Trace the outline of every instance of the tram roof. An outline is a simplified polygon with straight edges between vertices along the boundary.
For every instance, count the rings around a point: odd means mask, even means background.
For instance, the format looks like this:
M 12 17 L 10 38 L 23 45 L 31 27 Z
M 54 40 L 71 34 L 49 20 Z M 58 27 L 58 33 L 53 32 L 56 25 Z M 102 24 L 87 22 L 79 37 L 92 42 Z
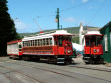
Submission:
M 87 34 L 84 36 L 105 36 L 102 34 Z
M 8 45 L 11 44 L 17 43 L 23 41 L 21 40 L 13 40 L 15 41 L 11 41 L 7 43 Z
M 49 35 L 53 35 L 51 36 L 59 35 L 57 36 L 62 35 L 64 35 L 69 36 L 67 35 L 75 36 L 73 34 L 69 33 L 65 30 L 54 30 L 56 31 L 44 32 L 46 33 L 41 33 L 34 35 L 24 36 L 27 37 L 31 37 L 38 36 Z
M 86 35 L 84 36 L 103 36 L 103 34 L 102 34 L 98 31 L 88 31 Z

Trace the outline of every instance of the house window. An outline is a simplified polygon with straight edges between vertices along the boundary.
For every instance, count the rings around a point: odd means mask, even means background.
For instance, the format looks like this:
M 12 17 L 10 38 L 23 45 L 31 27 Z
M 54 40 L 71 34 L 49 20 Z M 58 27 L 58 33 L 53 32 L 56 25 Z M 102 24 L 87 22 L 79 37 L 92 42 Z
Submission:
M 108 51 L 108 42 L 107 35 L 104 36 L 105 44 L 105 51 Z

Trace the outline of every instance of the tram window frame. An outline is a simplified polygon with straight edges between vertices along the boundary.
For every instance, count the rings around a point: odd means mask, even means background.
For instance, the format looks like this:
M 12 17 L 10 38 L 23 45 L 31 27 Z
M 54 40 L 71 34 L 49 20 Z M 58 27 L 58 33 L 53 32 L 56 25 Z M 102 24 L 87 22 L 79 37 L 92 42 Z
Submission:
M 91 40 L 88 36 L 87 38 L 86 36 L 85 41 L 86 46 L 90 46 L 91 42 Z
M 52 45 L 52 38 L 49 38 L 49 45 Z
M 34 46 L 34 40 L 32 40 L 32 46 Z
M 45 39 L 43 39 L 43 47 L 45 44 Z
M 39 42 L 40 42 L 40 46 L 42 46 L 42 39 L 40 39 Z
M 97 45 L 101 45 L 102 43 L 101 37 L 98 38 L 97 36 L 97 40 L 95 41 L 97 41 Z M 98 42 L 99 40 L 99 44 Z
M 32 45 L 32 39 L 30 45 L 31 47 Z
M 40 46 L 40 40 L 38 38 L 38 46 Z
M 28 46 L 32 46 L 29 44 L 32 42 L 28 41 Z
M 46 38 L 46 45 L 49 45 L 48 38 Z

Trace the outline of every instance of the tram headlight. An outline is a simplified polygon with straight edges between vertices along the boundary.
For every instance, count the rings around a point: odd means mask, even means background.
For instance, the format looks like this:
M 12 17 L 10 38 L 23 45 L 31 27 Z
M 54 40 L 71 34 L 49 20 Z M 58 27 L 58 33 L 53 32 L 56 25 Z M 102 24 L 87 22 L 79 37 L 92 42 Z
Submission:
M 71 53 L 71 50 L 67 50 L 67 53 Z
M 93 51 L 95 54 L 97 52 L 95 48 Z

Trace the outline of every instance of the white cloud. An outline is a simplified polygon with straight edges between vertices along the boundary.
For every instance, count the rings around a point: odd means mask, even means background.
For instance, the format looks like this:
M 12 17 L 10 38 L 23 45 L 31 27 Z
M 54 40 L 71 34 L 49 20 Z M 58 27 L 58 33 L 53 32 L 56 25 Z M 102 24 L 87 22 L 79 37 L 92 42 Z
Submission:
M 72 5 L 74 2 L 74 0 L 71 0 Z
M 93 9 L 95 7 L 88 7 L 88 9 Z
M 83 3 L 85 3 L 89 0 L 82 0 Z
M 69 17 L 64 20 L 66 22 L 74 22 L 76 20 L 72 17 Z
M 26 29 L 30 27 L 28 24 L 28 26 L 20 20 L 18 19 L 14 19 L 15 27 L 18 31 L 19 30 Z

